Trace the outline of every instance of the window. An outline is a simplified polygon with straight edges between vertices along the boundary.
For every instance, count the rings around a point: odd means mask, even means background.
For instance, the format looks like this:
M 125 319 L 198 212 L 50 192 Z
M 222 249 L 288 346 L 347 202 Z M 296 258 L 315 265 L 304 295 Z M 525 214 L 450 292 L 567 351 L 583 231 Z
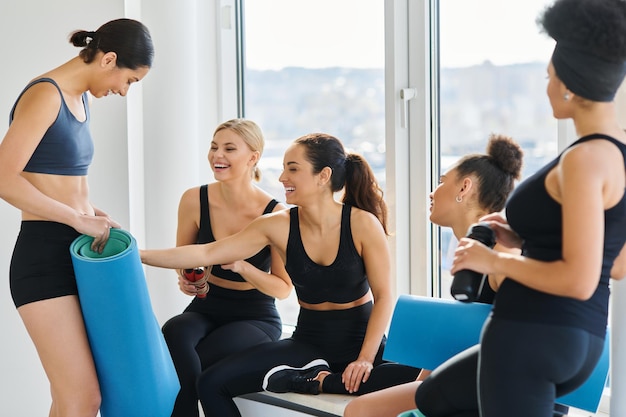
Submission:
M 362 154 L 369 162 L 384 189 L 385 181 L 384 46 L 383 0 L 318 0 L 304 1 L 282 0 L 246 0 L 243 4 L 243 43 L 244 47 L 243 84 L 243 106 L 244 116 L 258 123 L 265 135 L 266 146 L 259 164 L 263 176 L 260 186 L 275 196 L 280 201 L 284 201 L 284 190 L 278 179 L 282 169 L 283 152 L 293 140 L 307 133 L 324 132 L 339 138 L 350 151 Z M 294 293 L 291 298 L 277 303 L 285 324 L 296 324 L 298 308 Z
M 531 174 L 557 155 L 557 121 L 553 118 L 546 92 L 546 68 L 554 43 L 547 35 L 540 33 L 535 21 L 541 10 L 551 2 L 546 0 L 507 2 L 495 0 L 447 0 L 439 2 L 440 98 L 440 169 L 444 172 L 463 155 L 475 152 L 484 152 L 490 133 L 508 134 L 521 145 L 524 151 L 523 177 Z M 441 284 L 441 296 L 448 297 L 451 279 L 449 269 L 456 242 L 450 228 L 441 228 Z M 483 16 L 498 16 L 487 22 Z

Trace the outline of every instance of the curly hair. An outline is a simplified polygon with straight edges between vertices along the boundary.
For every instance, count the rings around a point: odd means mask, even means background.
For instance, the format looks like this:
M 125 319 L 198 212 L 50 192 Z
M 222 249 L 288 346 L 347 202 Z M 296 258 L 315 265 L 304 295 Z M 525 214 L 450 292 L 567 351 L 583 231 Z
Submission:
M 478 205 L 490 212 L 496 212 L 503 209 L 509 194 L 513 190 L 515 181 L 520 178 L 523 161 L 523 152 L 519 144 L 509 137 L 504 135 L 492 134 L 489 139 L 486 154 L 474 154 L 463 157 L 456 166 L 457 174 L 460 178 L 474 174 L 478 180 Z
M 626 1 L 622 0 L 558 0 L 543 11 L 536 20 L 542 31 L 558 42 L 566 42 L 571 45 L 575 45 L 578 49 L 585 50 L 608 61 L 626 61 Z

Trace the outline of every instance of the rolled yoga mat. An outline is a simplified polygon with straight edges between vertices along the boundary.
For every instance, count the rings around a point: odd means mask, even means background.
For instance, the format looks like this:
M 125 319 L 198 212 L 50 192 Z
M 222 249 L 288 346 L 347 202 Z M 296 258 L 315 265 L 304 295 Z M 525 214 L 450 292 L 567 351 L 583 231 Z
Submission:
M 100 417 L 170 417 L 180 387 L 177 375 L 168 349 L 152 308 L 136 241 L 129 232 L 119 229 L 111 229 L 109 239 L 102 254 L 90 250 L 94 238 L 84 235 L 80 236 L 71 244 L 70 249 L 78 287 L 79 297 L 89 341 L 95 362 L 102 398 Z

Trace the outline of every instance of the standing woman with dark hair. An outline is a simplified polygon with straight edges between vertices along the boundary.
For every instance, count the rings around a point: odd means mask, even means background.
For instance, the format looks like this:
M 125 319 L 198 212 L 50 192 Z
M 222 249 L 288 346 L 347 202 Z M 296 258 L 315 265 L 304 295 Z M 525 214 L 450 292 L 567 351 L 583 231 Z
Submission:
M 69 40 L 74 46 L 83 47 L 78 56 L 52 70 L 33 79 L 20 94 L 10 114 L 10 126 L 0 146 L 0 197 L 22 211 L 22 222 L 10 266 L 11 293 L 16 307 L 35 346 L 51 386 L 52 403 L 50 417 L 96 416 L 101 402 L 98 380 L 81 313 L 69 248 L 72 241 L 82 233 L 94 237 L 92 249 L 101 252 L 109 237 L 109 228 L 120 226 L 104 212 L 92 205 L 89 199 L 87 175 L 93 154 L 93 144 L 89 129 L 89 93 L 97 98 L 113 94 L 125 96 L 131 84 L 140 81 L 149 71 L 153 58 L 153 44 L 148 30 L 142 23 L 129 19 L 121 19 L 107 22 L 95 32 L 79 31 L 73 32 Z
M 429 401 L 427 379 L 417 391 L 416 402 L 426 416 L 479 415 L 483 417 L 551 417 L 555 398 L 575 390 L 589 377 L 602 353 L 607 325 L 610 280 L 614 263 L 626 241 L 626 135 L 618 121 L 613 99 L 626 74 L 626 3 L 622 0 L 558 0 L 539 18 L 543 28 L 556 42 L 548 72 L 547 93 L 556 119 L 573 119 L 579 138 L 556 158 L 516 188 L 506 205 L 506 216 L 492 215 L 485 218 L 496 232 L 498 242 L 504 246 L 522 248 L 522 255 L 504 254 L 491 250 L 475 240 L 462 238 L 456 252 L 451 273 L 465 269 L 502 276 L 492 312 L 482 331 L 478 372 L 479 409 L 444 414 L 440 405 Z
M 296 329 L 291 338 L 263 344 L 230 356 L 207 369 L 199 379 L 198 393 L 206 416 L 228 417 L 241 415 L 232 398 L 247 393 L 256 392 L 278 383 L 279 389 L 314 394 L 323 392 L 359 394 L 414 380 L 420 370 L 414 368 L 381 362 L 385 330 L 389 321 L 394 301 L 391 294 L 390 259 L 386 229 L 386 208 L 381 191 L 368 163 L 360 155 L 346 153 L 339 139 L 323 134 L 311 134 L 298 139 L 286 150 L 280 180 L 285 187 L 286 201 L 296 207 L 266 215 L 253 221 L 239 233 L 212 243 L 159 250 L 142 250 L 141 255 L 143 263 L 168 268 L 189 268 L 199 265 L 223 264 L 249 257 L 268 244 L 280 254 L 295 288 L 301 308 Z M 277 366 L 290 372 L 277 380 L 266 374 Z M 322 371 L 334 371 L 322 383 L 314 378 Z M 343 203 L 334 200 L 334 194 L 344 189 Z

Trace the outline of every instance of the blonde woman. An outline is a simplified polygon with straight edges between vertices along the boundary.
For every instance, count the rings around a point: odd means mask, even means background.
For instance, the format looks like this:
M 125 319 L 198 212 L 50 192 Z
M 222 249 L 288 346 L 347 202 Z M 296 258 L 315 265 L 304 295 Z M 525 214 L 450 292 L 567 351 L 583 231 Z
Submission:
M 281 320 L 275 306 L 275 298 L 284 299 L 291 293 L 292 285 L 277 250 L 266 246 L 249 258 L 222 265 L 215 265 L 207 269 L 207 284 L 199 285 L 186 279 L 182 270 L 179 270 L 179 286 L 184 293 L 196 296 L 183 313 L 168 320 L 163 327 L 163 332 L 176 368 L 181 385 L 172 416 L 190 417 L 199 415 L 196 385 L 202 371 L 229 355 L 261 343 L 278 340 L 282 332 Z M 264 149 L 264 137 L 258 125 L 251 120 L 235 119 L 222 123 L 215 129 L 208 154 L 208 160 L 216 181 L 189 189 L 180 197 L 176 246 L 215 242 L 237 233 L 256 218 L 286 208 L 253 183 L 261 179 L 258 163 Z

